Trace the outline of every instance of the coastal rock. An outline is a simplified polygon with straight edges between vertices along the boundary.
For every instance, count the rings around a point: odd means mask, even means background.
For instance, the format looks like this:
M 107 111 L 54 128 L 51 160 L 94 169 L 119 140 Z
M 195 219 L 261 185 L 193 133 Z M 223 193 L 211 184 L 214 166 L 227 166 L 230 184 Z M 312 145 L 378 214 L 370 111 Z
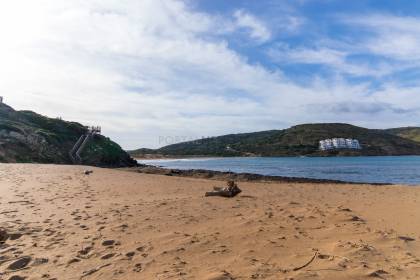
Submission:
M 30 111 L 16 111 L 12 108 L 4 103 L 0 103 L 0 139 L 1 149 L 0 162 L 50 163 L 69 164 L 72 163 L 69 152 L 82 134 L 86 134 L 87 128 L 79 123 L 69 122 L 55 118 L 49 118 Z M 136 166 L 137 162 L 128 155 L 119 145 L 108 138 L 101 135 L 95 135 L 88 143 L 83 153 L 83 160 L 82 164 L 103 167 L 128 167 Z
M 212 179 L 220 181 L 226 181 L 231 180 L 235 181 L 250 182 L 269 181 L 283 183 L 314 183 L 321 184 L 325 183 L 340 184 L 350 184 L 383 185 L 392 185 L 385 183 L 360 183 L 342 181 L 338 180 L 320 179 L 296 177 L 274 176 L 264 175 L 249 173 L 240 173 L 217 171 L 198 169 L 181 170 L 179 169 L 169 169 L 148 165 L 140 165 L 140 166 L 128 168 L 124 168 L 123 170 L 139 173 L 149 174 L 166 175 L 171 174 L 171 176 L 186 177 L 205 179 Z

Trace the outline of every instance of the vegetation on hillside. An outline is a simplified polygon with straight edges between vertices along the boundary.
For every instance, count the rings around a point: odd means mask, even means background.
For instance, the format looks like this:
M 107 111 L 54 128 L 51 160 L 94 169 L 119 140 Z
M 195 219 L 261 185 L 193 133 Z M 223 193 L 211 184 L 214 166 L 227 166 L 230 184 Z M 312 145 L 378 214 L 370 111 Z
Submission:
M 386 131 L 389 133 L 399 136 L 403 138 L 409 139 L 413 141 L 418 142 L 420 143 L 420 127 L 404 127 L 400 128 L 396 128 L 388 129 Z
M 384 130 L 368 129 L 347 124 L 335 123 L 327 123 L 323 124 L 306 124 L 294 126 L 288 129 L 239 134 L 234 134 L 169 145 L 156 150 L 146 150 L 142 149 L 129 152 L 131 155 L 139 157 L 144 156 L 146 151 L 149 154 L 158 154 L 168 156 L 327 156 L 340 155 L 344 156 L 367 155 L 420 155 L 420 144 L 411 140 L 389 133 Z M 350 138 L 358 139 L 363 147 L 361 151 L 355 150 L 339 150 L 324 152 L 319 150 L 319 140 L 335 137 Z
M 43 163 L 53 163 L 68 164 L 72 163 L 69 156 L 69 152 L 80 136 L 86 132 L 87 128 L 78 123 L 65 121 L 58 119 L 49 118 L 30 111 L 16 111 L 4 104 L 0 104 L 0 162 Z M 102 135 L 96 135 L 88 144 L 82 154 L 83 164 L 99 166 L 113 166 L 118 167 L 135 165 L 135 161 L 117 144 Z

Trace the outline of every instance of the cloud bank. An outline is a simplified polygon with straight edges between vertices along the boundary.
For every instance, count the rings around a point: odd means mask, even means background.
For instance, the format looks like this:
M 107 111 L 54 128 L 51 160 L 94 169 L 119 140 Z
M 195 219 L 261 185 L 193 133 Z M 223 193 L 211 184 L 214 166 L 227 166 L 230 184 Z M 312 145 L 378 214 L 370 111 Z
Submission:
M 418 67 L 420 43 L 417 38 L 420 32 L 414 25 L 420 19 L 380 16 L 362 18 L 358 20 L 342 17 L 337 19 L 338 24 L 364 29 L 367 35 L 352 42 L 320 37 L 319 43 L 306 43 L 296 46 L 282 38 L 282 32 L 251 11 L 240 8 L 228 13 L 211 13 L 189 6 L 187 2 L 172 0 L 135 0 L 78 1 L 49 0 L 31 1 L 16 0 L 3 2 L 0 11 L 0 76 L 0 92 L 9 104 L 19 109 L 30 109 L 53 117 L 57 116 L 91 125 L 102 125 L 104 135 L 108 135 L 128 149 L 160 146 L 159 137 L 166 136 L 195 138 L 229 133 L 281 128 L 298 123 L 309 122 L 341 121 L 374 127 L 386 127 L 396 125 L 418 125 L 419 88 L 417 84 L 406 85 L 399 79 L 388 78 L 396 72 Z M 291 65 L 316 64 L 329 69 L 328 75 L 316 72 L 303 82 L 288 74 L 287 67 Z M 236 38 L 243 38 L 245 33 L 248 43 L 260 59 L 270 59 L 270 64 L 249 59 L 247 54 L 231 45 Z M 381 77 L 380 85 L 372 86 L 372 80 L 350 81 L 347 75 L 355 77 Z M 373 62 L 354 60 L 352 56 L 368 53 L 379 58 Z M 305 26 L 295 24 L 293 30 L 303 34 Z M 282 18 L 297 18 L 285 12 Z M 391 37 L 399 35 L 399 41 L 393 41 Z M 385 18 L 393 23 L 384 26 Z

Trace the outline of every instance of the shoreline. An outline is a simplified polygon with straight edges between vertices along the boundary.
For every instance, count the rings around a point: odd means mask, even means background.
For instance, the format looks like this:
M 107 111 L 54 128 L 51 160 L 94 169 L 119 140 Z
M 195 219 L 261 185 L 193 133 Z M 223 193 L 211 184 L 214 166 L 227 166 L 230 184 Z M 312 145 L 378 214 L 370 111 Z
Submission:
M 240 182 L 263 182 L 286 183 L 303 183 L 326 184 L 341 184 L 364 185 L 388 186 L 395 185 L 391 183 L 367 182 L 357 182 L 326 179 L 322 179 L 299 177 L 277 176 L 265 175 L 253 173 L 243 173 L 223 171 L 218 171 L 203 169 L 175 169 L 143 164 L 139 164 L 139 167 L 117 168 L 121 170 L 143 174 L 148 174 L 168 176 L 205 179 L 216 180 L 232 180 Z
M 132 156 L 133 159 L 137 161 L 148 160 L 172 160 L 195 159 L 214 159 L 237 158 L 354 158 L 367 157 L 371 158 L 378 157 L 420 157 L 420 155 L 413 154 L 401 155 L 298 155 L 276 156 L 259 156 L 255 155 L 249 156 L 208 156 L 202 155 L 204 156 L 181 156 L 183 157 L 177 156 L 160 156 L 152 157 L 154 156 L 148 157 L 140 157 Z
M 225 157 L 207 156 L 194 156 L 190 157 L 150 157 L 151 158 L 147 157 L 141 158 L 137 157 L 133 157 L 134 160 L 139 161 L 159 160 L 180 160 L 199 159 L 215 159 L 232 158 L 236 158 L 234 157 Z M 247 157 L 235 157 L 238 158 L 249 158 Z
M 286 158 L 282 157 L 276 158 L 244 157 L 215 157 L 158 159 L 138 160 L 139 167 L 139 173 L 146 173 L 172 176 L 204 178 L 217 178 L 233 180 L 252 181 L 297 182 L 308 182 L 321 183 L 326 182 L 356 184 L 395 185 L 420 186 L 420 176 L 408 177 L 402 177 L 398 168 L 394 169 L 394 164 L 411 165 L 419 160 L 419 156 L 410 156 L 377 156 L 345 158 L 341 159 L 337 157 L 328 159 L 324 157 L 314 158 L 290 157 Z M 265 168 L 257 168 L 261 159 L 262 165 L 275 168 L 277 165 L 285 167 L 266 171 Z M 325 166 L 326 167 L 333 166 L 331 174 L 320 167 Z M 346 167 L 349 163 L 353 166 L 350 171 Z M 292 168 L 296 168 L 296 172 L 288 172 Z

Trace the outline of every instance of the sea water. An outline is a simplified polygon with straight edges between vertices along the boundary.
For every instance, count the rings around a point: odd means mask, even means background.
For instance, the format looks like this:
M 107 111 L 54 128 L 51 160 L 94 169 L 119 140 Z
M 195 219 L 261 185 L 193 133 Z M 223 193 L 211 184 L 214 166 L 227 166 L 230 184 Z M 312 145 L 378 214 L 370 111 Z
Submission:
M 140 163 L 176 169 L 202 169 L 218 171 L 245 172 L 266 175 L 339 180 L 353 182 L 382 183 L 392 183 L 399 184 L 420 185 L 420 156 L 376 156 L 372 157 L 247 157 L 213 158 L 175 159 L 139 160 Z

